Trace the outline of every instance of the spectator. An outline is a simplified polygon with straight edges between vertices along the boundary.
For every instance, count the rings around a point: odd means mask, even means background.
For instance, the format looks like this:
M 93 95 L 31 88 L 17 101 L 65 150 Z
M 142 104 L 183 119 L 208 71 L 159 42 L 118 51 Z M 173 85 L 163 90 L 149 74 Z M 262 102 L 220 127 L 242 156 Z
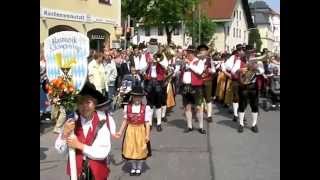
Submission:
M 44 51 L 40 50 L 40 120 L 44 119 L 48 121 L 49 119 L 50 121 L 50 106 L 48 106 L 47 102 L 48 100 L 46 86 L 48 82 L 48 78 L 46 74 L 46 62 L 44 57 L 43 52 Z
M 279 71 L 277 67 L 274 67 L 273 70 L 273 74 L 271 78 L 271 96 L 272 104 L 272 108 L 275 108 L 277 104 L 279 108 L 280 106 L 280 78 Z
M 90 63 L 94 58 L 94 56 L 96 52 L 94 49 L 91 49 L 88 57 L 88 63 Z
M 122 82 L 124 76 L 128 74 L 130 74 L 130 66 L 134 64 L 131 62 L 130 61 L 128 56 L 126 55 L 128 54 L 123 54 L 122 59 L 123 57 L 123 61 L 120 68 L 120 72 L 118 73 L 119 75 L 120 81 Z
M 103 59 L 103 53 L 99 52 L 98 52 L 94 54 L 94 60 L 91 61 L 88 65 L 88 72 L 89 82 L 91 82 L 96 87 L 96 91 L 97 90 L 103 94 L 104 96 L 108 95 L 106 93 L 107 90 L 105 84 L 106 80 L 105 71 L 102 63 Z
M 113 57 L 107 55 L 105 59 L 104 60 L 104 70 L 106 78 L 105 85 L 108 90 L 108 100 L 111 101 L 112 101 L 113 97 L 115 93 L 116 87 L 116 80 L 118 75 L 115 60 L 111 58 Z

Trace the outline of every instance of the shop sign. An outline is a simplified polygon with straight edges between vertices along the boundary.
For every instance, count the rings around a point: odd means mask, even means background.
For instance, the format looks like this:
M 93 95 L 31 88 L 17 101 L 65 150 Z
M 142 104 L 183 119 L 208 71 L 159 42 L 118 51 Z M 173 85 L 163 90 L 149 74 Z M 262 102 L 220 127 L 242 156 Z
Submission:
M 57 10 L 45 8 L 41 8 L 40 11 L 40 17 L 52 18 L 57 19 L 68 20 L 73 21 L 86 22 L 87 20 L 87 15 L 83 13 L 77 13 L 69 12 L 61 10 Z
M 95 34 L 91 35 L 91 40 L 104 40 L 105 38 L 105 36 L 104 35 L 100 35 Z

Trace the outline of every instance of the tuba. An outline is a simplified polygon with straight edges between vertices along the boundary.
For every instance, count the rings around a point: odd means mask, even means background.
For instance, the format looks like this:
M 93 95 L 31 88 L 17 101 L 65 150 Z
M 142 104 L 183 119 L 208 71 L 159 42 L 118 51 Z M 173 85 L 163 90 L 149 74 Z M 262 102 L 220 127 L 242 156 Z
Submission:
M 255 77 L 256 72 L 254 70 L 248 69 L 243 70 L 245 71 L 240 71 L 240 83 L 243 85 L 247 85 L 251 84 Z
M 242 69 L 241 71 L 240 69 L 240 73 L 239 78 L 241 84 L 243 85 L 247 85 L 252 84 L 255 78 L 257 69 L 256 70 L 256 66 L 250 61 L 249 60 L 249 64 L 245 65 L 248 67 Z

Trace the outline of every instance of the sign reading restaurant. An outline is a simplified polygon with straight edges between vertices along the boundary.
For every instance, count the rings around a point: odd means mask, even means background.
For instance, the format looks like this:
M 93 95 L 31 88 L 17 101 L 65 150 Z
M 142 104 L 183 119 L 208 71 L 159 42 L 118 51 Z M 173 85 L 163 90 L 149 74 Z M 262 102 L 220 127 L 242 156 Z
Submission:
M 41 8 L 40 12 L 40 16 L 43 17 L 58 19 L 74 21 L 86 22 L 87 20 L 87 15 L 82 13 L 78 13 L 68 12 L 60 10 L 56 10 L 44 8 Z
M 115 20 L 100 17 L 90 16 L 89 14 L 81 13 L 76 13 L 67 11 L 51 9 L 47 8 L 40 8 L 40 17 L 50 18 L 57 19 L 82 22 L 94 23 L 92 22 L 108 24 L 117 25 L 116 21 L 113 21 Z

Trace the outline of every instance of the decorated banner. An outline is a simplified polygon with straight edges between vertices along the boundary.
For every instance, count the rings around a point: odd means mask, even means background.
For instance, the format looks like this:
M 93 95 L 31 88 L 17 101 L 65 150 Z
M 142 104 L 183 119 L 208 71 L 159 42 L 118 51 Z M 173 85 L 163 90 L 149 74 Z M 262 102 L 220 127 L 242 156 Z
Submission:
M 88 63 L 87 58 L 89 54 L 89 39 L 84 35 L 80 33 L 72 31 L 62 31 L 64 32 L 59 32 L 52 35 L 47 38 L 44 43 L 44 52 L 47 63 L 47 75 L 50 82 L 47 84 L 48 95 L 51 103 L 59 106 L 63 106 L 66 112 L 68 118 L 78 119 L 76 113 L 74 113 L 75 107 L 75 97 L 78 92 L 80 92 L 86 81 L 88 69 L 87 70 Z M 70 164 L 71 180 L 77 180 L 77 175 L 76 160 L 75 149 L 69 147 L 69 160 Z M 70 136 L 74 136 L 73 132 Z
M 84 35 L 80 33 L 72 31 L 63 31 L 54 34 L 50 36 L 45 40 L 44 45 L 44 52 L 47 64 L 47 75 L 50 81 L 51 80 L 55 79 L 59 76 L 67 75 L 71 77 L 76 90 L 80 91 L 84 85 L 86 80 L 88 70 L 87 67 L 88 62 L 87 58 L 89 55 L 89 39 Z

